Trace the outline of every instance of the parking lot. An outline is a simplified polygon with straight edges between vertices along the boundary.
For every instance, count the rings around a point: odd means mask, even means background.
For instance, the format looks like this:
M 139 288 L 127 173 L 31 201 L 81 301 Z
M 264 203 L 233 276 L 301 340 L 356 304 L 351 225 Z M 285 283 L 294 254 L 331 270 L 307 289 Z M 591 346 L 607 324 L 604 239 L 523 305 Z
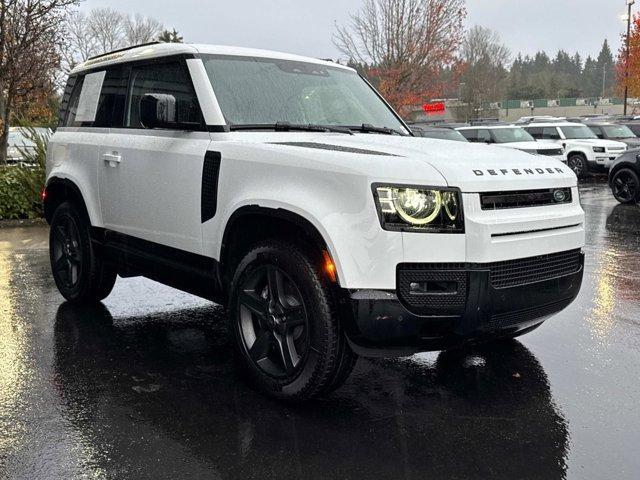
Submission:
M 302 405 L 283 404 L 267 399 L 250 388 L 238 375 L 226 337 L 224 312 L 217 306 L 144 279 L 121 279 L 101 308 L 83 309 L 63 302 L 52 281 L 49 268 L 47 228 L 0 229 L 0 478 L 41 479 L 68 478 L 498 478 L 637 478 L 640 465 L 637 449 L 640 431 L 640 206 L 619 206 L 604 183 L 583 184 L 581 198 L 588 219 L 584 286 L 576 302 L 536 331 L 514 342 L 452 354 L 429 353 L 403 359 L 360 360 L 354 373 L 343 387 L 327 398 Z

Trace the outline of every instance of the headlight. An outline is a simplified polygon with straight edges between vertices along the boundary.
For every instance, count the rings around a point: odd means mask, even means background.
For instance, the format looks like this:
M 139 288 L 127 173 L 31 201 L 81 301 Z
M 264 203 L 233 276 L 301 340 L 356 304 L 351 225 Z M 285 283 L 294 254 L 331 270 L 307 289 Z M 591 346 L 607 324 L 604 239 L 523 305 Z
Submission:
M 373 191 L 382 227 L 386 230 L 427 232 L 438 233 L 464 233 L 464 226 L 460 195 L 457 190 L 449 189 L 431 189 L 422 187 L 374 185 Z
M 593 151 L 596 153 L 605 153 L 605 147 L 593 147 Z

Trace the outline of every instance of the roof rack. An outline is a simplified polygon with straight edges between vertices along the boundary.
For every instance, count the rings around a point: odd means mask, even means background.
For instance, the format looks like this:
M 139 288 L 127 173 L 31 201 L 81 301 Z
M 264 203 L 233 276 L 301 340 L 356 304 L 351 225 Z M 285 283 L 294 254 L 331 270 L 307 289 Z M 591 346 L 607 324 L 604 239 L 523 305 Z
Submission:
M 165 42 L 157 41 L 156 41 L 135 45 L 130 46 L 103 53 L 95 56 L 90 57 L 85 61 L 91 61 L 107 56 L 141 47 L 156 45 L 160 44 Z
M 542 116 L 525 116 L 516 121 L 515 124 L 543 123 L 550 123 L 567 122 L 566 117 Z

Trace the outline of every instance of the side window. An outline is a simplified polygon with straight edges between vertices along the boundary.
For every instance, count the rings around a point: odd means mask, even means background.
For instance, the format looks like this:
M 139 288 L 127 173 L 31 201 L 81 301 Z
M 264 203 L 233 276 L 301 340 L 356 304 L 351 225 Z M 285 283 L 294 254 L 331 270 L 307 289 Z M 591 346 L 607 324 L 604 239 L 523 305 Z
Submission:
M 534 138 L 534 139 L 539 140 L 543 138 L 542 135 L 542 131 L 543 129 L 539 127 L 528 127 L 524 129 Z
M 486 129 L 482 129 L 477 131 L 477 142 L 488 143 L 493 143 L 493 142 L 490 131 Z
M 74 87 L 72 92 L 68 101 L 68 105 L 66 117 L 64 124 L 66 126 L 72 126 L 74 125 L 79 103 L 80 96 L 82 89 L 84 81 L 84 76 L 77 76 Z
M 560 136 L 556 127 L 545 127 L 543 128 L 542 137 L 543 139 L 554 140 L 560 140 Z
M 632 131 L 635 135 L 640 136 L 640 125 L 636 124 L 629 124 L 631 125 L 627 125 Z
M 69 109 L 69 105 L 72 94 L 73 93 L 75 84 L 76 84 L 77 76 L 70 76 L 68 79 L 61 101 L 59 113 L 59 119 L 58 126 L 65 126 L 67 116 Z
M 604 137 L 603 131 L 601 127 L 597 126 L 591 126 L 589 127 L 598 138 L 603 139 Z
M 460 133 L 470 142 L 477 142 L 477 130 L 460 130 Z
M 93 127 L 121 127 L 123 124 L 126 99 L 128 77 L 125 73 L 125 69 L 121 66 L 118 66 L 107 69 L 100 93 L 96 115 Z
M 170 95 L 176 99 L 176 119 L 179 124 L 189 124 L 192 130 L 194 125 L 201 127 L 203 123 L 202 114 L 185 65 L 179 61 L 165 63 L 136 66 L 132 67 L 129 97 L 126 112 L 125 126 L 133 128 L 144 128 L 140 120 L 140 102 L 144 95 L 152 93 Z

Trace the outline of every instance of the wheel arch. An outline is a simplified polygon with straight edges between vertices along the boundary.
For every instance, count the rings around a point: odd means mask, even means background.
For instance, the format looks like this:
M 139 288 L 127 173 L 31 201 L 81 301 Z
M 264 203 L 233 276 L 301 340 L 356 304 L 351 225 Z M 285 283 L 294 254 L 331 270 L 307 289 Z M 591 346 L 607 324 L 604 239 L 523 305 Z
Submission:
M 286 208 L 278 207 L 267 207 L 259 205 L 245 205 L 235 210 L 230 216 L 226 223 L 220 246 L 220 279 L 223 285 L 228 285 L 233 268 L 240 261 L 238 257 L 251 245 L 268 238 L 273 239 L 281 239 L 315 248 L 318 253 L 324 251 L 328 253 L 336 268 L 336 282 L 340 283 L 341 271 L 333 245 L 326 239 L 327 235 L 322 233 L 318 227 L 311 220 L 300 214 Z
M 44 213 L 46 221 L 50 224 L 54 213 L 57 207 L 65 201 L 72 201 L 88 216 L 91 225 L 96 226 L 96 212 L 92 213 L 87 206 L 84 196 L 80 187 L 73 180 L 63 177 L 53 176 L 47 182 L 45 187 L 44 206 Z
M 629 169 L 635 173 L 640 177 L 640 165 L 638 162 L 634 162 L 626 160 L 620 162 L 616 162 L 611 168 L 609 172 L 608 178 L 608 182 L 610 189 L 612 186 L 612 181 L 616 173 L 617 173 L 621 170 L 625 169 Z

